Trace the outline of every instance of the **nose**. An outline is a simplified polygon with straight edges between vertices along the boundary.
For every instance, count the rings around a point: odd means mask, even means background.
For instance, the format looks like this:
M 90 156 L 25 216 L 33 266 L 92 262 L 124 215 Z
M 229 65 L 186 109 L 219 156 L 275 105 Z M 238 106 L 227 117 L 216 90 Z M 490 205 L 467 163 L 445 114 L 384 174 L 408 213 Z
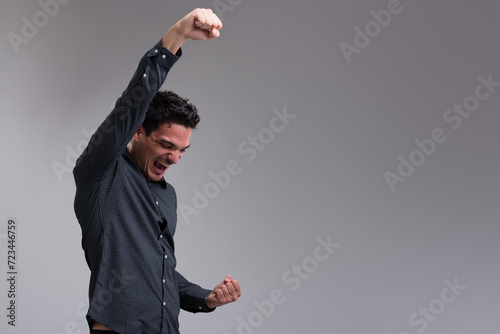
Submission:
M 178 151 L 172 153 L 168 156 L 168 160 L 169 164 L 176 164 L 182 156 L 182 152 Z

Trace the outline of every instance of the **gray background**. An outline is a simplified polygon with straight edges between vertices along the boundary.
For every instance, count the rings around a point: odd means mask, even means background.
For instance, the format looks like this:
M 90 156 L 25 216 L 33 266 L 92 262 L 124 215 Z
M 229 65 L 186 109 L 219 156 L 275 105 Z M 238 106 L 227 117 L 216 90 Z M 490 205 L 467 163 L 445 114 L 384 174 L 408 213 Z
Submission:
M 500 26 L 497 1 L 401 1 L 402 11 L 348 63 L 339 43 L 354 44 L 355 27 L 364 28 L 373 18 L 369 11 L 387 9 L 388 0 L 364 1 L 308 1 L 220 0 L 232 8 L 222 14 L 224 27 L 218 40 L 185 43 L 183 57 L 175 66 L 164 86 L 190 98 L 200 109 L 202 120 L 192 139 L 192 146 L 181 162 L 167 173 L 168 181 L 176 187 L 179 202 L 192 206 L 194 192 L 212 181 L 208 173 L 222 171 L 230 160 L 238 161 L 243 169 L 199 213 L 179 222 L 176 237 L 178 270 L 193 281 L 210 289 L 229 272 L 241 282 L 243 294 L 239 301 L 208 315 L 181 313 L 182 333 L 454 333 L 498 333 L 500 267 L 498 267 L 500 142 L 498 137 L 500 90 L 493 93 L 456 130 L 443 120 L 445 111 L 475 92 L 480 76 L 500 82 L 498 34 Z M 175 22 L 196 6 L 214 8 L 214 1 L 72 1 L 62 6 L 16 54 L 7 34 L 22 34 L 23 16 L 33 23 L 33 15 L 42 10 L 37 1 L 9 1 L 0 3 L 0 51 L 2 62 L 0 96 L 3 130 L 1 162 L 1 240 L 0 327 L 1 333 L 84 333 L 89 272 L 80 245 L 81 233 L 73 212 L 74 181 L 69 171 L 58 175 L 52 166 L 59 164 L 71 169 L 74 157 L 65 162 L 69 150 L 79 150 L 125 88 L 142 54 L 152 47 Z M 392 192 L 383 174 L 387 171 L 397 173 L 400 154 L 407 159 L 417 147 L 413 140 L 430 138 L 434 128 L 442 128 L 448 138 L 402 183 L 397 183 Z M 18 223 L 18 272 L 17 327 L 7 326 L 6 235 L 7 219 L 14 217 Z M 274 108 L 296 115 L 250 163 L 237 147 L 269 125 Z M 328 239 L 342 245 L 324 262 L 311 261 L 319 238 Z M 286 300 L 260 319 L 254 302 L 263 302 L 278 288 Z M 311 271 L 296 290 L 281 277 L 294 266 L 305 264 Z M 429 306 L 445 305 L 426 326 L 410 324 L 411 314 Z M 451 304 L 439 302 L 446 280 L 466 286 Z M 238 317 L 254 324 L 238 329 Z

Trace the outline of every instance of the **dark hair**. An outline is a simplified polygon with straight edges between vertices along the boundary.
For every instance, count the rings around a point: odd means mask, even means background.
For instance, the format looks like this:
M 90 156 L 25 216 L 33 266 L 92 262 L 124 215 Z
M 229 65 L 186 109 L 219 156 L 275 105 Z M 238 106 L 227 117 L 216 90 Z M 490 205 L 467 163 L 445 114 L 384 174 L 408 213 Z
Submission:
M 145 131 L 146 135 L 148 135 L 157 129 L 161 125 L 165 123 L 172 123 L 182 125 L 189 128 L 195 129 L 200 120 L 196 106 L 188 102 L 189 100 L 181 97 L 172 91 L 159 91 L 154 97 L 149 107 L 142 125 Z

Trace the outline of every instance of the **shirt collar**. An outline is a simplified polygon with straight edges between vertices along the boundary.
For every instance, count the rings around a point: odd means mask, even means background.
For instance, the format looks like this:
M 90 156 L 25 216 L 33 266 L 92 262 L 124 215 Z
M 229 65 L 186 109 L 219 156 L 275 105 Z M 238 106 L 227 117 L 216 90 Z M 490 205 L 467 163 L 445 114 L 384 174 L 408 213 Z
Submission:
M 157 182 L 162 186 L 163 189 L 166 189 L 167 185 L 167 184 L 163 176 L 162 179 Z

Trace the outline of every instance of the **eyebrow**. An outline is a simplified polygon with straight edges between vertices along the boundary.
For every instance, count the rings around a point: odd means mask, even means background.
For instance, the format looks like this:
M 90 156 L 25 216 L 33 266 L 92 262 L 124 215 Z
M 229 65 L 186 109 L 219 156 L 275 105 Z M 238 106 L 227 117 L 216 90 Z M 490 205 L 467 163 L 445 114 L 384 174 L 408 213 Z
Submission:
M 167 144 L 177 149 L 184 150 L 188 149 L 191 145 L 189 145 L 183 148 L 180 148 L 172 142 L 164 139 L 159 139 L 159 142 L 163 142 L 161 143 Z

